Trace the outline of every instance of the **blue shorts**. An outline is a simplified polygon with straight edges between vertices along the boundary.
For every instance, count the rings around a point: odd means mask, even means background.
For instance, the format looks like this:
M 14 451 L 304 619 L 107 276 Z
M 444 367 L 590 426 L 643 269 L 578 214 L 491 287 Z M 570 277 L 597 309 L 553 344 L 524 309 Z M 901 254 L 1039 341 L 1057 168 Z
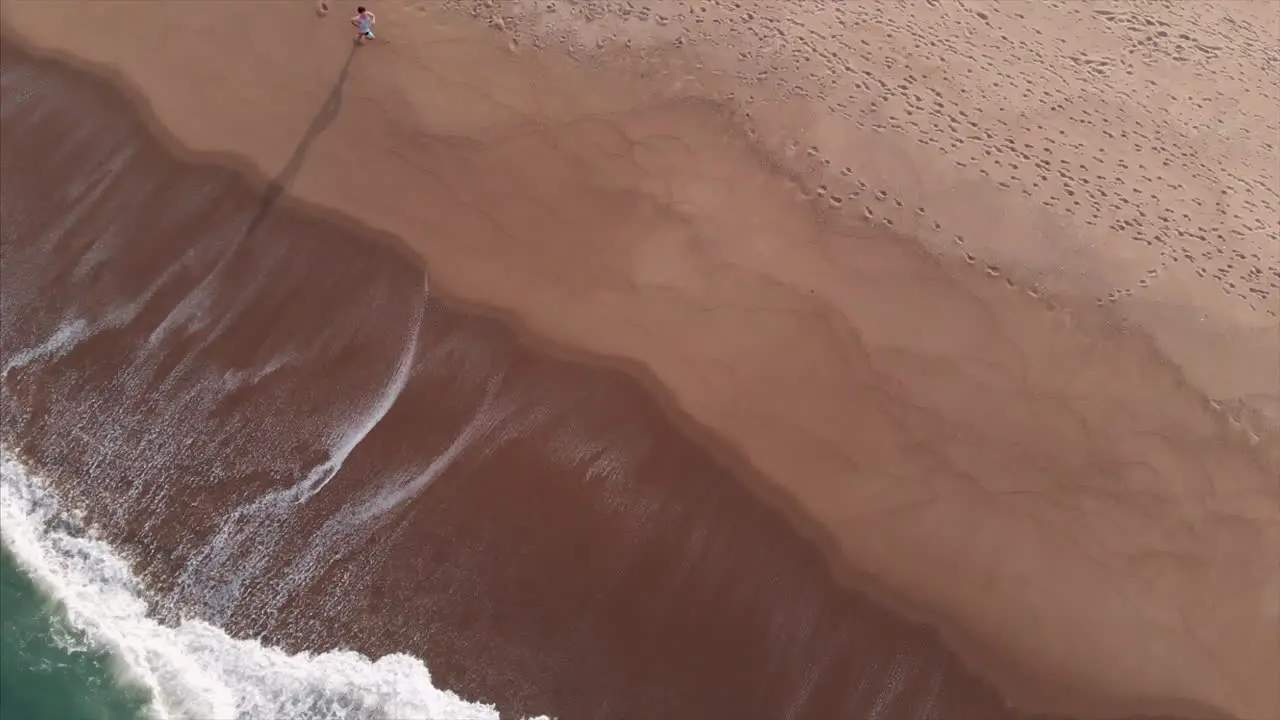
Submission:
M 371 39 L 375 37 L 374 33 L 370 30 L 362 30 L 357 33 L 361 36 Z

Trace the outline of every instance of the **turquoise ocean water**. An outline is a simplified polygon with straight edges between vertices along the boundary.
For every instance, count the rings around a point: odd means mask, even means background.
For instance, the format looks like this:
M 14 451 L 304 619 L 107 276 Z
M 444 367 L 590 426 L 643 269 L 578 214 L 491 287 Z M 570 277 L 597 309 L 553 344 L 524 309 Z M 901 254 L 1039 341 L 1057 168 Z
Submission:
M 70 623 L 60 604 L 41 591 L 32 578 L 25 574 L 8 548 L 0 548 L 0 720 L 130 720 L 147 717 L 148 691 L 121 679 L 118 661 L 93 643 Z
M 175 625 L 156 621 L 151 611 L 152 600 L 124 557 L 83 527 L 74 508 L 65 507 L 42 479 L 0 448 L 0 720 L 363 720 L 499 720 L 493 706 L 468 702 L 432 684 L 429 671 L 419 659 L 401 653 L 373 659 L 345 650 L 291 654 L 251 639 L 238 639 L 199 619 L 183 619 Z

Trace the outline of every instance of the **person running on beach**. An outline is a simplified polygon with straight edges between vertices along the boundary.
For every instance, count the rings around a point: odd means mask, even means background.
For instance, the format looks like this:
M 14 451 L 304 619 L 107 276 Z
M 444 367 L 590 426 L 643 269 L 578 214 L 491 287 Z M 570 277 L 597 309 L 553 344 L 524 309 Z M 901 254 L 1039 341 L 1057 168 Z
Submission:
M 365 43 L 367 39 L 371 39 L 375 38 L 372 28 L 376 21 L 376 16 L 362 5 L 357 8 L 357 15 L 351 18 L 352 24 L 358 28 L 357 42 L 361 44 Z

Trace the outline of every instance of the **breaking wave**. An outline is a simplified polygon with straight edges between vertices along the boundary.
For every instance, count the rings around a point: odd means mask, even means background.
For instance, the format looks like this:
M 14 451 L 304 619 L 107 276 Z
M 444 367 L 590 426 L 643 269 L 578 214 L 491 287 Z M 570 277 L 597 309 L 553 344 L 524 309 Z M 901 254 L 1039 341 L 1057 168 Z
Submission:
M 470 703 L 433 685 L 429 671 L 419 659 L 401 653 L 373 660 L 351 651 L 291 654 L 249 639 L 234 639 L 218 628 L 196 619 L 184 619 L 171 626 L 153 620 L 145 590 L 131 571 L 127 560 L 75 520 L 74 514 L 63 512 L 57 499 L 40 478 L 6 450 L 0 463 L 0 536 L 23 568 L 63 611 L 88 642 L 110 653 L 119 663 L 123 681 L 139 685 L 150 694 L 150 710 L 156 718 L 297 718 L 303 720 L 426 718 L 433 720 L 496 720 L 499 714 L 492 706 Z

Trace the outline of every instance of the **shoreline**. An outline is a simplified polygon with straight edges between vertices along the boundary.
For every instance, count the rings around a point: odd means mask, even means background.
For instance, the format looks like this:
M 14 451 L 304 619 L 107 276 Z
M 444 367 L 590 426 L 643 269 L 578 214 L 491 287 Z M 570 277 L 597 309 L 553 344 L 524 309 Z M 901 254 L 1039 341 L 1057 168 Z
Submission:
M 451 298 L 444 302 L 449 307 L 474 311 L 483 307 L 486 316 L 499 318 L 506 326 L 514 328 L 524 344 L 560 357 L 567 357 L 579 361 L 590 356 L 592 365 L 622 368 L 632 377 L 638 378 L 661 403 L 668 416 L 679 423 L 683 432 L 694 437 L 699 446 L 710 449 L 723 462 L 728 462 L 738 478 L 748 479 L 755 495 L 768 497 L 771 504 L 782 509 L 793 527 L 809 536 L 824 536 L 818 543 L 829 560 L 833 555 L 847 559 L 842 554 L 831 552 L 840 543 L 827 537 L 828 532 L 815 532 L 822 526 L 797 507 L 797 502 L 774 480 L 766 480 L 750 461 L 743 458 L 732 442 L 719 437 L 713 426 L 696 418 L 678 399 L 678 394 L 662 381 L 652 367 L 635 358 L 608 357 L 547 338 L 545 334 L 511 311 L 496 310 L 491 306 Z M 167 146 L 176 145 L 182 149 L 181 157 L 198 159 L 236 168 L 241 175 L 257 179 L 250 183 L 261 188 L 267 186 L 262 172 L 245 172 L 256 164 L 250 159 L 235 155 L 192 153 L 157 119 L 153 108 L 142 104 L 139 108 L 147 122 Z M 381 237 L 380 242 L 390 242 L 407 257 L 413 257 L 421 267 L 424 260 L 420 250 L 412 248 L 394 236 L 362 227 L 360 221 L 328 208 L 289 196 L 281 200 L 309 213 L 314 212 L 327 221 L 333 221 L 342 227 L 357 230 L 362 237 Z M 146 99 L 145 94 L 132 87 L 124 74 L 116 73 L 112 86 L 124 87 L 131 100 Z M 952 620 L 952 645 L 974 647 L 976 639 L 970 638 L 958 643 Z M 94 66 L 82 58 L 68 58 L 76 66 Z M 996 662 L 977 663 L 990 675 Z M 917 611 L 918 616 L 935 616 L 941 613 Z M 449 294 L 449 283 L 445 282 L 441 299 Z M 1013 667 L 1020 664 L 1004 661 L 1004 666 Z M 1024 678 L 1018 682 L 1025 687 L 1029 682 Z M 899 607 L 902 602 L 893 602 L 890 606 Z M 888 598 L 894 593 L 881 591 Z M 857 585 L 867 583 L 864 577 Z
M 36 618 L 35 607 L 28 608 L 18 634 L 36 647 L 15 647 L 13 660 L 35 660 L 37 664 L 17 676 L 33 683 L 26 693 L 15 693 L 14 707 L 38 713 L 52 709 L 74 715 L 109 706 L 117 715 L 174 717 L 208 713 L 231 718 L 246 713 L 295 714 L 288 692 L 278 693 L 279 685 L 292 682 L 290 690 L 311 693 L 312 708 L 326 718 L 339 716 L 352 701 L 401 717 L 456 717 L 499 720 L 492 706 L 468 703 L 431 683 L 429 672 L 416 657 L 370 658 L 339 648 L 309 656 L 290 656 L 256 638 L 238 638 L 190 617 L 166 626 L 152 615 L 157 599 L 143 581 L 131 572 L 132 559 L 69 516 L 54 489 L 5 447 L 0 452 L 6 520 L 0 547 L 4 562 L 39 596 L 18 599 L 43 606 L 50 633 L 33 632 L 28 623 Z M 38 665 L 50 651 L 61 661 L 57 688 L 68 695 L 66 702 L 49 704 L 49 670 Z M 248 663 L 256 663 L 256 683 L 245 687 L 243 673 Z M 64 647 L 66 632 L 75 635 L 73 647 Z M 80 545 L 77 553 L 67 553 L 67 542 Z M 554 720 L 541 715 L 517 720 Z M 77 686 L 76 680 L 91 682 L 89 687 Z

